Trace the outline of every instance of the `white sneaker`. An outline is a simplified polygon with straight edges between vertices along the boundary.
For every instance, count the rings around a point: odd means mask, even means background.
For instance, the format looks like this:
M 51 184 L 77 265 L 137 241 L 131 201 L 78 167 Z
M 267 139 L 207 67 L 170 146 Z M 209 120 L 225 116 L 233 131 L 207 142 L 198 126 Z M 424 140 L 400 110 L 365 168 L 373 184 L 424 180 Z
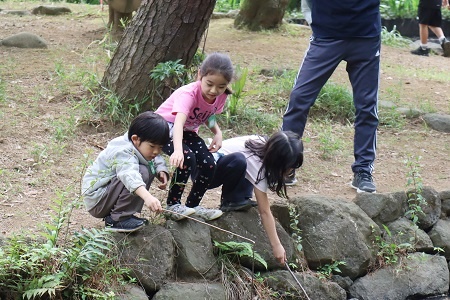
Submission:
M 193 209 L 195 209 L 195 213 L 194 215 L 202 218 L 207 221 L 213 220 L 218 218 L 224 213 L 220 210 L 216 209 L 210 209 L 200 206 L 198 206 Z
M 169 206 L 168 205 L 167 210 L 172 212 L 174 213 L 167 213 L 167 214 L 171 219 L 177 221 L 186 218 L 186 216 L 192 215 L 192 214 L 196 213 L 196 210 L 194 208 L 190 208 L 184 205 L 180 204 L 174 204 L 176 205 Z

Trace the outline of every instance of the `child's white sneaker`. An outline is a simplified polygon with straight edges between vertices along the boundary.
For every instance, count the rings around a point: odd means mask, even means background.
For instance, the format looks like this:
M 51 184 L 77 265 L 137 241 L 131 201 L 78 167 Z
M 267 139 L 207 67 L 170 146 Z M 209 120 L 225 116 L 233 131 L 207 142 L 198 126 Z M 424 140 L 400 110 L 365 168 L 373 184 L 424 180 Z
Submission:
M 184 205 L 180 204 L 174 204 L 176 205 L 169 206 L 168 205 L 167 210 L 174 213 L 167 213 L 168 217 L 172 218 L 170 219 L 177 221 L 186 218 L 186 216 L 192 215 L 192 214 L 196 213 L 196 210 L 194 208 L 190 208 Z
M 195 213 L 194 216 L 197 216 L 202 218 L 207 221 L 213 220 L 218 218 L 224 213 L 220 210 L 216 209 L 210 209 L 200 206 L 198 206 L 193 209 L 195 209 Z

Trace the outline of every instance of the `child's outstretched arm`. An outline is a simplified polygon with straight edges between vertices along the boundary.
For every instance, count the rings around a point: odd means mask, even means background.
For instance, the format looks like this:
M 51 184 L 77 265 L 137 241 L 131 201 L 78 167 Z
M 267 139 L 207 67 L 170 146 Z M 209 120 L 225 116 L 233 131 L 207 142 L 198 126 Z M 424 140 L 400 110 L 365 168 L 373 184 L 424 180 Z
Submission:
M 162 210 L 161 204 L 159 200 L 155 197 L 151 195 L 145 186 L 141 186 L 135 190 L 135 194 L 139 196 L 143 200 L 145 205 L 152 211 L 157 212 L 161 212 Z
M 286 255 L 285 250 L 280 241 L 278 235 L 276 231 L 276 227 L 275 220 L 271 212 L 268 198 L 267 193 L 263 192 L 256 188 L 254 188 L 254 192 L 258 203 L 258 210 L 260 214 L 262 223 L 265 230 L 268 236 L 270 244 L 271 244 L 274 256 L 282 264 L 284 264 L 286 260 Z
M 210 144 L 208 150 L 213 153 L 218 151 L 222 146 L 222 133 L 217 123 L 218 122 L 216 122 L 213 127 L 210 128 L 211 132 L 215 133 L 214 134 L 214 138 L 213 138 L 211 143 Z
M 182 142 L 183 136 L 183 129 L 187 118 L 186 114 L 182 113 L 177 113 L 176 117 L 175 118 L 173 130 L 173 139 L 174 151 L 170 157 L 170 164 L 176 167 L 183 168 L 184 158 Z

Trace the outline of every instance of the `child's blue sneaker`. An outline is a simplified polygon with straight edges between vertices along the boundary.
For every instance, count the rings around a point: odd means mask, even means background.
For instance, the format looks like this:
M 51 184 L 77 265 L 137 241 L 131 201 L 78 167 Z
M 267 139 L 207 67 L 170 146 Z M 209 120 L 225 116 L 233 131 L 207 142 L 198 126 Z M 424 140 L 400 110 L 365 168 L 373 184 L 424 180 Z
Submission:
M 112 216 L 108 216 L 104 218 L 105 222 L 105 229 L 106 231 L 119 232 L 124 232 L 126 233 L 133 232 L 140 229 L 145 226 L 144 221 L 136 219 L 135 217 L 131 217 L 125 220 L 121 221 L 115 221 L 110 217 Z

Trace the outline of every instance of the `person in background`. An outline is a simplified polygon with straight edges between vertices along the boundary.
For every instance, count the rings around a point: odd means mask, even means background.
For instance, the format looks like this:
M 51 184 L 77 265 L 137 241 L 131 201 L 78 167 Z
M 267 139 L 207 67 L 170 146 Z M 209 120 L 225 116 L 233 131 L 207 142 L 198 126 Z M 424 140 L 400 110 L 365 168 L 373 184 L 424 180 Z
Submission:
M 302 137 L 304 132 L 310 107 L 314 104 L 320 91 L 342 60 L 347 62 L 346 68 L 353 90 L 353 96 L 356 113 L 355 117 L 354 152 L 355 161 L 352 165 L 353 179 L 351 186 L 359 192 L 375 192 L 376 188 L 372 175 L 376 153 L 376 133 L 378 125 L 378 112 L 377 108 L 378 98 L 380 59 L 381 31 L 380 0 L 329 1 L 321 0 L 310 0 L 312 36 L 310 38 L 310 43 L 302 62 L 291 93 L 289 103 L 283 118 L 282 130 L 292 131 Z M 295 179 L 295 172 L 286 177 L 286 181 Z
M 159 156 L 163 147 L 169 140 L 169 128 L 166 121 L 160 116 L 148 110 L 134 118 L 125 134 L 110 141 L 107 146 L 87 169 L 83 178 L 81 191 L 86 208 L 91 215 L 97 218 L 104 218 L 106 230 L 120 232 L 133 232 L 143 227 L 149 220 L 135 216 L 136 212 L 141 212 L 144 204 L 152 211 L 161 212 L 162 208 L 159 200 L 149 193 L 149 187 L 156 176 L 161 183 L 158 188 L 165 189 L 167 184 L 169 175 L 163 158 Z
M 163 151 L 170 156 L 170 165 L 177 167 L 172 177 L 170 190 L 167 199 L 167 210 L 173 212 L 170 217 L 175 220 L 179 220 L 193 214 L 207 220 L 213 220 L 221 216 L 223 212 L 217 209 L 210 209 L 200 206 L 200 202 L 212 180 L 216 167 L 216 163 L 212 154 L 221 148 L 222 142 L 222 133 L 215 119 L 215 114 L 220 114 L 223 110 L 227 99 L 227 95 L 231 93 L 227 87 L 234 76 L 234 70 L 230 59 L 227 55 L 219 53 L 213 53 L 208 55 L 200 67 L 198 73 L 198 80 L 179 88 L 155 111 L 169 123 L 171 141 L 164 146 Z M 208 147 L 204 140 L 198 135 L 199 127 L 205 123 L 215 135 Z M 193 181 L 192 187 L 184 206 L 180 201 L 187 182 L 193 170 L 196 170 L 196 175 Z
M 430 51 L 428 46 L 429 28 L 438 38 L 440 44 L 444 52 L 444 56 L 449 57 L 450 55 L 450 42 L 446 38 L 441 27 L 442 21 L 441 7 L 446 7 L 450 9 L 448 0 L 420 0 L 418 8 L 419 31 L 420 39 L 420 46 L 416 49 L 410 52 L 413 54 L 423 56 L 428 56 Z

